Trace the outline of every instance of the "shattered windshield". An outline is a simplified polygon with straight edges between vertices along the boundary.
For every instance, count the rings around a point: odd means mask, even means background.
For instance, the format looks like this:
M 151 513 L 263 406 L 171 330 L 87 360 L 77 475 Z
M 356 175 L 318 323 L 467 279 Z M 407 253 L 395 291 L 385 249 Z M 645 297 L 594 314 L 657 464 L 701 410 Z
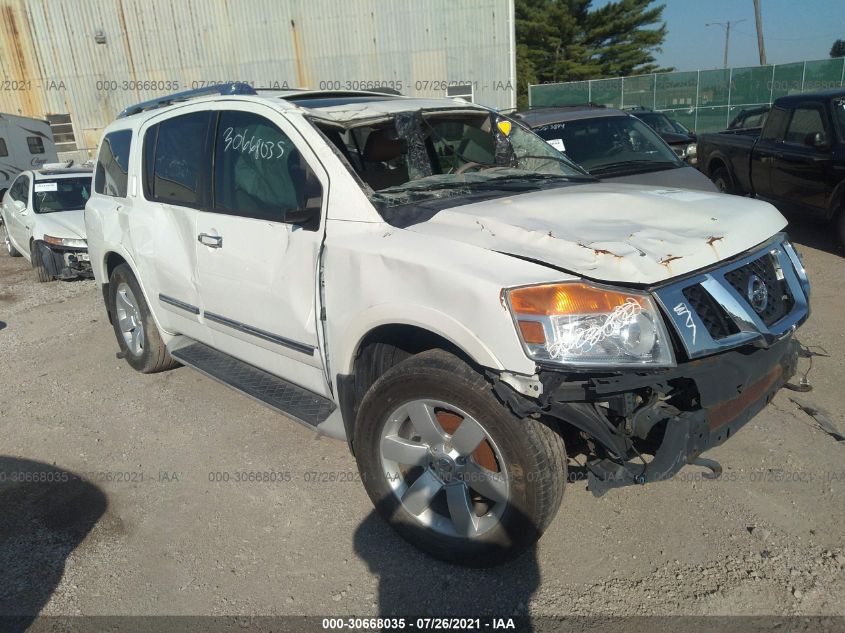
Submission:
M 552 186 L 560 186 L 592 178 L 567 158 L 529 130 L 499 114 L 481 110 L 419 111 L 399 113 L 388 119 L 340 130 L 321 128 L 348 161 L 362 181 L 374 191 L 370 198 L 379 209 L 415 202 L 471 195 L 481 191 L 500 191 L 502 196 L 514 191 L 525 191 Z

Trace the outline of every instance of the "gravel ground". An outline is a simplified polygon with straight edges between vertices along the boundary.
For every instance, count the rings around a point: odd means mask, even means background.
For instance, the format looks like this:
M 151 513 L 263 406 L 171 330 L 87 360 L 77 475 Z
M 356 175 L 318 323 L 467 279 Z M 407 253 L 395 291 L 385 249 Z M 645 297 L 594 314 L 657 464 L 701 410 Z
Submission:
M 842 384 L 845 377 L 841 282 L 845 261 L 823 227 L 791 227 L 814 283 L 813 316 L 799 334 L 804 343 L 824 348 L 828 355 L 814 357 L 811 393 L 784 392 L 732 440 L 707 454 L 725 467 L 721 481 L 703 481 L 691 467 L 671 482 L 612 491 L 596 501 L 581 481 L 569 484 L 561 511 L 534 552 L 505 567 L 483 571 L 461 569 L 430 560 L 403 542 L 375 515 L 355 472 L 355 463 L 343 443 L 326 439 L 185 367 L 152 376 L 139 375 L 115 355 L 117 348 L 94 281 L 36 283 L 25 259 L 0 258 L 0 471 L 39 472 L 60 482 L 53 485 L 0 483 L 0 614 L 262 614 L 527 614 L 533 617 L 556 615 L 709 614 L 845 614 L 845 459 L 845 448 L 790 399 L 796 397 L 844 429 Z M 224 472 L 274 473 L 272 482 L 217 482 Z M 332 483 L 315 483 L 313 473 L 340 473 Z

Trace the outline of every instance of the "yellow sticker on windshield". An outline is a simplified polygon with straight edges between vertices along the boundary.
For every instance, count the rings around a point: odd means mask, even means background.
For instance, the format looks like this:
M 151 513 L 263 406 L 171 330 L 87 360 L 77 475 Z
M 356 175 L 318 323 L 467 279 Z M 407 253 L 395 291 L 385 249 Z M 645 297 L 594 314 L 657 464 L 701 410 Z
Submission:
M 506 120 L 500 120 L 497 125 L 499 130 L 506 136 L 510 134 L 512 127 L 511 122 Z

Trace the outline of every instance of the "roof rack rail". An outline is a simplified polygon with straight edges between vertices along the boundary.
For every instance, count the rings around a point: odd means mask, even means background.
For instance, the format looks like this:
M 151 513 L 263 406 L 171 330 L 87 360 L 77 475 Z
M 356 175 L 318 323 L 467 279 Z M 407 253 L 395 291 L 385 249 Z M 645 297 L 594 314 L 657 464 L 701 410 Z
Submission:
M 256 90 L 248 84 L 239 82 L 224 83 L 176 93 L 129 106 L 119 113 L 118 118 L 124 118 L 145 111 L 167 106 L 178 101 L 182 101 L 202 96 L 213 95 L 257 95 Z

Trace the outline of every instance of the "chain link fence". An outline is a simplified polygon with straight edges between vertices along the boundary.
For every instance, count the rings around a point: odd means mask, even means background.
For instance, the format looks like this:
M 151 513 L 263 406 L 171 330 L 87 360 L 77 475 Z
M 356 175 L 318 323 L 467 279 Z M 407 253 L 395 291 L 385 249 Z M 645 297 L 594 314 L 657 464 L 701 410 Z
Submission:
M 722 130 L 742 110 L 772 103 L 777 98 L 785 95 L 836 87 L 845 86 L 845 57 L 785 64 L 696 71 L 662 73 L 616 78 L 536 85 L 529 85 L 529 103 L 531 108 L 592 103 L 618 108 L 633 106 L 640 106 L 664 112 L 694 131 L 702 132 Z

